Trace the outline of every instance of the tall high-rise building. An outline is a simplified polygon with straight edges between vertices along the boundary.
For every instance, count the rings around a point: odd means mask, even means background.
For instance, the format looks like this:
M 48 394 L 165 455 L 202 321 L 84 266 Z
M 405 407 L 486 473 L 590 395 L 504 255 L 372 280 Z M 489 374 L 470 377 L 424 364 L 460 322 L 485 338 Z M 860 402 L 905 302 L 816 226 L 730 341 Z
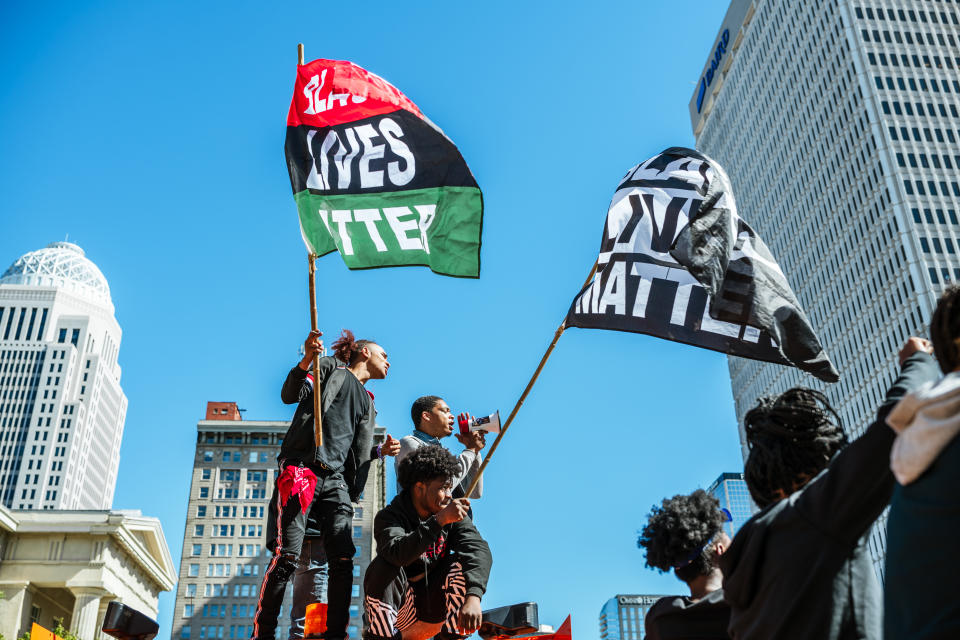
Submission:
M 243 420 L 235 402 L 208 402 L 205 418 L 197 424 L 198 432 L 172 627 L 173 638 L 182 640 L 243 639 L 251 637 L 254 612 L 264 569 L 272 557 L 264 547 L 264 533 L 268 507 L 277 470 L 276 456 L 290 421 L 265 421 Z M 353 535 L 357 553 L 354 559 L 354 580 L 348 632 L 352 638 L 359 638 L 362 627 L 362 576 L 374 554 L 373 517 L 385 504 L 385 464 L 374 461 L 360 502 L 354 504 Z M 292 587 L 288 586 L 276 636 L 284 639 L 288 633 Z M 385 430 L 378 426 L 375 431 L 375 439 L 384 438 Z
M 724 529 L 729 536 L 733 537 L 739 529 L 758 510 L 751 497 L 742 473 L 723 472 L 708 488 L 707 492 L 717 498 L 720 502 L 721 507 L 729 511 L 732 517 L 732 521 L 725 524 Z
M 114 494 L 127 401 L 120 384 L 121 371 L 117 358 L 121 337 L 106 277 L 75 243 L 57 242 L 19 257 L 0 278 L 0 503 L 11 509 L 110 509 Z
M 825 391 L 851 436 L 857 436 L 868 426 L 897 371 L 897 349 L 909 335 L 922 334 L 939 291 L 947 283 L 960 280 L 960 176 L 960 54 L 960 5 L 940 0 L 732 0 L 688 107 L 698 148 L 726 167 L 740 212 L 770 246 L 841 375 L 840 383 L 825 385 L 796 369 L 730 357 L 729 368 L 739 422 L 757 398 L 801 384 Z M 885 546 L 885 523 L 883 519 L 870 535 L 871 551 L 880 574 Z
M 644 619 L 649 610 L 663 595 L 625 595 L 619 594 L 608 600 L 603 606 L 599 618 L 600 640 L 643 640 L 645 635 Z

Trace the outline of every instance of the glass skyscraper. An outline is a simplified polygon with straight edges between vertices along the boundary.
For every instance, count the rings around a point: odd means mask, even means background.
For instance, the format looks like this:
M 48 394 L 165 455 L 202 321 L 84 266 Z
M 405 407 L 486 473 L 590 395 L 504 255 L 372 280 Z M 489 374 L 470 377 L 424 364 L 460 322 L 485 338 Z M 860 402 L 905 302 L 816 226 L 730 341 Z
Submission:
M 741 473 L 724 472 L 710 486 L 707 491 L 719 500 L 722 508 L 728 509 L 732 517 L 732 521 L 725 524 L 724 528 L 727 534 L 732 538 L 742 525 L 756 512 L 757 508 L 750 496 L 749 491 Z
M 829 386 L 793 368 L 730 357 L 729 368 L 739 423 L 757 398 L 801 384 L 824 391 L 854 438 L 869 425 L 885 392 L 897 374 L 897 349 L 909 335 L 925 335 L 930 313 L 943 286 L 960 279 L 960 171 L 960 5 L 943 0 L 734 0 L 730 5 L 688 107 L 698 148 L 722 164 L 732 180 L 740 214 L 759 232 L 779 262 L 842 378 Z M 881 518 L 868 540 L 880 575 L 885 545 L 885 518 Z
M 602 607 L 599 618 L 600 640 L 641 640 L 645 637 L 644 618 L 648 611 L 663 595 L 617 595 L 608 600 Z

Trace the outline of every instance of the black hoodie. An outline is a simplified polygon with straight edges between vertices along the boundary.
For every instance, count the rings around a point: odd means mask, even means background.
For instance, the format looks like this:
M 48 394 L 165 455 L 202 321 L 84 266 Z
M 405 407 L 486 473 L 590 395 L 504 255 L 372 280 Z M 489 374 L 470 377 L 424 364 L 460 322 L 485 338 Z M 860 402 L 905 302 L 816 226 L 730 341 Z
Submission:
M 364 592 L 377 594 L 403 570 L 409 579 L 425 574 L 429 584 L 432 571 L 447 554 L 454 553 L 454 559 L 460 563 L 466 586 L 466 594 L 480 597 L 484 594 L 493 558 L 489 548 L 469 518 L 442 527 L 433 515 L 422 522 L 414 507 L 409 492 L 405 490 L 396 496 L 385 508 L 378 512 L 374 520 L 374 535 L 377 545 L 377 555 L 368 567 L 364 580 Z
M 889 453 L 896 433 L 883 421 L 894 404 L 908 392 L 940 376 L 935 360 L 926 353 L 916 353 L 905 361 L 899 377 L 890 388 L 874 422 L 863 435 L 836 455 L 826 469 L 795 493 L 761 510 L 738 531 L 729 549 L 720 558 L 725 598 L 731 607 L 730 636 L 737 640 L 768 639 L 787 640 L 792 638 L 825 640 L 882 639 L 882 598 L 864 536 L 890 500 L 894 481 L 889 465 Z

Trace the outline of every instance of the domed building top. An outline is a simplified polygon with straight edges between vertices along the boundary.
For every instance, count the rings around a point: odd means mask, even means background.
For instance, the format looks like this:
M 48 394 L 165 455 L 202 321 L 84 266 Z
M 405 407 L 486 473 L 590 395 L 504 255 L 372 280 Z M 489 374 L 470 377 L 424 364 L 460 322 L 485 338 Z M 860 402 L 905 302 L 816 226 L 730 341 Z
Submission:
M 105 277 L 96 265 L 86 257 L 84 252 L 78 245 L 68 242 L 54 242 L 39 250 L 28 252 L 15 261 L 0 277 L 0 285 L 6 284 L 42 286 L 51 286 L 65 289 L 112 309 L 109 286 Z

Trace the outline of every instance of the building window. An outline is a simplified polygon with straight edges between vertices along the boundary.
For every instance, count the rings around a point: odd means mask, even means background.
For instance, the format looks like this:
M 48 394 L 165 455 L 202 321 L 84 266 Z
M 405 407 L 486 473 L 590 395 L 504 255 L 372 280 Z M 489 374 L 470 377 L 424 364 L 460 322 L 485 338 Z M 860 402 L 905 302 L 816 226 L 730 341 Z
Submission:
M 59 343 L 65 343 L 66 339 L 67 331 L 64 327 L 59 330 L 59 333 L 57 341 Z
M 200 544 L 193 544 L 192 547 L 192 555 L 195 556 L 200 556 L 202 553 L 202 545 Z
M 202 468 L 201 479 L 204 480 L 209 480 L 211 477 L 211 469 L 209 468 L 204 468 L 203 470 Z
M 190 564 L 188 570 L 188 577 L 199 577 L 199 570 L 200 564 Z
M 199 497 L 202 498 L 208 498 L 209 492 L 209 488 L 207 487 L 200 487 L 199 492 Z
M 213 460 L 213 452 L 211 451 L 206 451 L 204 452 L 204 456 L 203 458 L 204 462 L 212 462 Z
M 185 595 L 188 597 L 195 597 L 197 590 L 197 585 L 194 583 L 190 583 L 186 585 L 186 590 Z
M 199 517 L 205 517 L 206 513 L 206 505 L 198 505 L 197 508 L 196 516 Z
M 354 526 L 353 529 L 353 537 L 356 538 L 361 538 L 363 534 L 362 533 L 362 527 L 360 526 Z
M 202 536 L 204 533 L 204 525 L 195 525 L 195 529 L 194 536 Z
M 185 604 L 183 608 L 183 617 L 192 617 L 194 614 L 194 604 Z
M 35 605 L 31 605 L 30 615 L 30 619 L 31 623 L 35 623 L 39 624 L 41 613 L 41 608 Z

